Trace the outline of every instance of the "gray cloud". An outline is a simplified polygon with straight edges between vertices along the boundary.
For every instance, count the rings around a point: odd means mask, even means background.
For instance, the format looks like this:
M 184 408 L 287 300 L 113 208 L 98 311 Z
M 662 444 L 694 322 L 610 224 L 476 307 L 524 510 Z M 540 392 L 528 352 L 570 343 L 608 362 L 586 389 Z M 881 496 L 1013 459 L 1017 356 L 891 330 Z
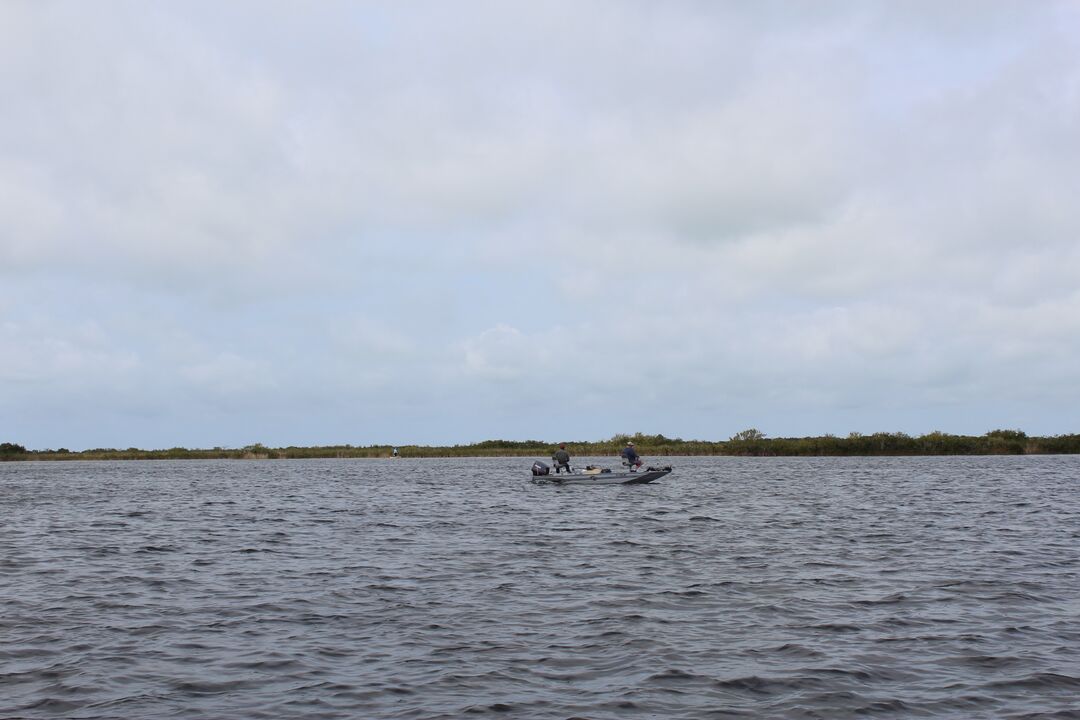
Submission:
M 42 446 L 414 441 L 457 442 L 498 436 L 594 438 L 634 430 L 717 438 L 754 424 L 773 434 L 888 430 L 982 432 L 990 418 L 1038 432 L 1066 432 L 1080 388 L 1074 369 L 1080 312 L 1079 173 L 1080 69 L 1075 4 L 977 3 L 572 3 L 360 6 L 325 2 L 299 12 L 290 3 L 5 3 L 0 9 L 0 90 L 9 100 L 0 127 L 0 389 L 13 400 L 0 414 L 0 429 L 20 443 Z M 532 410 L 556 399 L 566 412 L 545 417 Z

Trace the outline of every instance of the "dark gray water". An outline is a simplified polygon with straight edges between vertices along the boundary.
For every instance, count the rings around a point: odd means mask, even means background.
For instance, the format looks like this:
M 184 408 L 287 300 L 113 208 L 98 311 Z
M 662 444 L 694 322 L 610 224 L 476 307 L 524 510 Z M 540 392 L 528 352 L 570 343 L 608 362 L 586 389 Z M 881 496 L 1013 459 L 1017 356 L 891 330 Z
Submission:
M 473 715 L 518 718 L 611 718 L 1080 717 L 1080 457 L 808 459 L 671 458 L 676 472 L 655 485 L 561 488 L 528 483 L 530 459 L 71 463 L 0 463 L 0 718 L 459 718 Z

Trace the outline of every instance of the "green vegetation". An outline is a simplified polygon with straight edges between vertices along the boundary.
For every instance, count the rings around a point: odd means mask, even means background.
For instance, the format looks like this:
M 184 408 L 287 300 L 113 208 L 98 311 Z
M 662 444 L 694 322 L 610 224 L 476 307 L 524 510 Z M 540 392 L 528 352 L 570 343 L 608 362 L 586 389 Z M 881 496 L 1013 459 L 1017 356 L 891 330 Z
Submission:
M 981 436 L 960 436 L 937 431 L 917 437 L 901 433 L 850 434 L 843 438 L 832 435 L 798 438 L 768 438 L 762 431 L 752 428 L 737 433 L 726 441 L 689 440 L 637 433 L 633 435 L 620 434 L 603 441 L 566 442 L 572 456 L 616 456 L 629 440 L 634 442 L 639 453 L 645 456 L 869 456 L 1080 454 L 1080 434 L 1032 437 L 1019 430 L 993 430 Z M 147 459 L 255 459 L 338 458 L 389 458 L 394 447 L 386 445 L 363 446 L 269 447 L 257 443 L 240 448 L 188 449 L 180 447 L 158 450 L 96 448 L 79 452 L 66 450 L 30 450 L 14 443 L 1 443 L 0 460 L 124 460 Z M 556 444 L 535 440 L 489 440 L 472 444 L 445 447 L 405 445 L 397 447 L 402 458 L 463 457 L 549 457 Z
M 5 442 L 0 444 L 0 461 L 25 459 L 27 452 L 26 448 L 20 445 Z

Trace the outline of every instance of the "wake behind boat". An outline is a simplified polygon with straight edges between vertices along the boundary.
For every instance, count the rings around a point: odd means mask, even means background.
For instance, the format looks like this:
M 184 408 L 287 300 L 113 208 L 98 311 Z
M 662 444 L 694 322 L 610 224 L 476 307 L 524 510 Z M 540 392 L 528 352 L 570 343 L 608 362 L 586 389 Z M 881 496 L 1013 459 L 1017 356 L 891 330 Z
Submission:
M 584 472 L 565 473 L 559 474 L 551 473 L 550 468 L 543 462 L 534 462 L 532 470 L 533 475 L 532 482 L 536 484 L 580 485 L 648 484 L 667 475 L 673 470 L 670 466 L 660 467 L 649 467 L 645 470 L 613 472 L 609 469 L 588 466 Z

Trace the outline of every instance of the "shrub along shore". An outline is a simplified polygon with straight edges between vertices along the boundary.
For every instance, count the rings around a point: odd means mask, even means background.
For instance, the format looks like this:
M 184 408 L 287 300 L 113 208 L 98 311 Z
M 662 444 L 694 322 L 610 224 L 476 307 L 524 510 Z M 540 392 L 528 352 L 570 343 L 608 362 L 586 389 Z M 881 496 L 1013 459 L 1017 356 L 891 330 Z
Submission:
M 1080 434 L 1035 437 L 1018 430 L 994 430 L 980 436 L 967 436 L 936 432 L 914 437 L 901 432 L 794 438 L 770 438 L 756 429 L 748 429 L 722 441 L 692 440 L 645 434 L 619 435 L 603 441 L 565 441 L 572 456 L 617 456 L 628 441 L 633 441 L 639 454 L 647 456 L 881 456 L 1080 454 Z M 158 450 L 99 448 L 77 451 L 63 449 L 29 450 L 16 443 L 0 443 L 0 460 L 128 460 L 151 459 L 287 459 L 310 458 L 389 458 L 396 446 L 384 445 L 357 446 L 271 447 L 255 444 L 239 448 L 190 449 L 180 447 Z M 539 441 L 489 440 L 467 445 L 441 446 L 400 445 L 395 448 L 401 458 L 476 457 L 548 457 L 557 444 Z

